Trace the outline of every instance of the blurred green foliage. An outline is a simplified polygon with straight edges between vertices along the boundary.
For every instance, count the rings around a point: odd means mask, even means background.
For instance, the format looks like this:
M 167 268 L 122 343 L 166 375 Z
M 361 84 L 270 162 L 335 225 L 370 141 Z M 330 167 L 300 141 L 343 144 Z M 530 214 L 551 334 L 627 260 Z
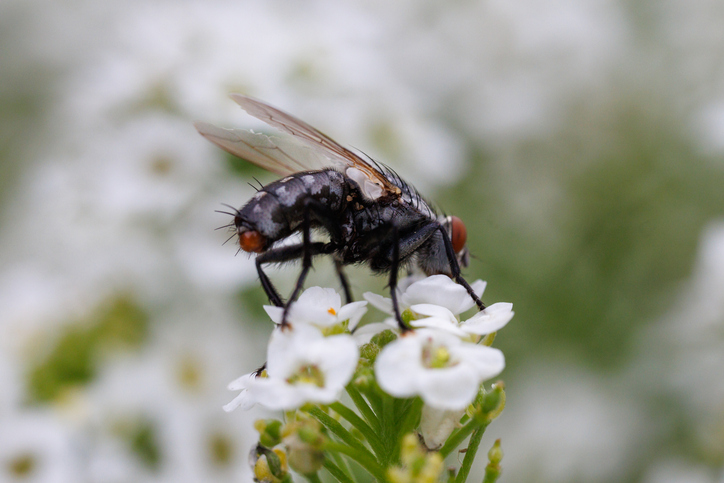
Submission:
M 258 183 L 254 184 L 253 182 L 255 178 L 259 178 L 263 186 L 276 178 L 276 175 L 270 175 L 269 171 L 263 169 L 250 162 L 228 153 L 224 153 L 224 159 L 227 169 L 233 174 L 238 176 L 242 179 L 251 184 L 258 187 Z
M 31 368 L 29 374 L 29 396 L 32 402 L 48 402 L 63 396 L 65 390 L 84 385 L 92 381 L 98 368 L 98 360 L 113 349 L 137 347 L 144 342 L 148 334 L 149 316 L 129 296 L 120 296 L 103 304 L 86 320 L 74 321 L 64 326 L 48 353 Z
M 131 451 L 143 465 L 152 470 L 157 470 L 160 468 L 163 458 L 161 447 L 158 436 L 158 431 L 156 426 L 151 419 L 143 417 L 138 417 L 129 420 L 117 421 L 114 426 L 115 433 L 126 443 Z
M 709 219 L 724 216 L 724 170 L 694 148 L 674 120 L 638 109 L 634 106 L 619 107 L 604 118 L 571 119 L 565 132 L 519 146 L 511 157 L 512 169 L 501 168 L 501 158 L 480 148 L 474 156 L 469 174 L 439 197 L 442 205 L 465 220 L 468 228 L 468 244 L 474 257 L 467 275 L 490 281 L 484 302 L 513 301 L 517 315 L 495 344 L 504 350 L 512 368 L 519 366 L 515 358 L 531 360 L 545 353 L 557 359 L 571 357 L 593 367 L 612 369 L 626 363 L 633 346 L 634 332 L 668 310 L 675 299 L 677 284 L 689 274 L 701 234 Z M 549 187 L 544 194 L 530 192 L 541 186 Z

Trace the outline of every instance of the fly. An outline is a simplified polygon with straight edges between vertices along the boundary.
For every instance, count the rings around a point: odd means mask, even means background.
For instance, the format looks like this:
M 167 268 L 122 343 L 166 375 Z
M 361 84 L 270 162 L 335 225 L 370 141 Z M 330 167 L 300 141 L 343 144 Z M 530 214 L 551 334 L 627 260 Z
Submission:
M 446 274 L 465 288 L 480 310 L 486 307 L 461 274 L 460 265 L 467 266 L 469 258 L 466 242 L 466 229 L 459 217 L 439 215 L 419 193 L 388 167 L 341 145 L 306 123 L 263 102 L 240 94 L 232 94 L 231 98 L 250 115 L 291 136 L 278 138 L 245 130 L 224 129 L 202 122 L 194 123 L 200 134 L 226 151 L 283 177 L 264 186 L 242 207 L 233 211 L 233 225 L 241 250 L 256 254 L 256 267 L 262 287 L 272 304 L 284 308 L 281 326 L 286 326 L 289 307 L 300 293 L 314 256 L 332 255 L 348 303 L 353 298 L 343 269 L 345 265 L 365 263 L 376 273 L 389 273 L 389 283 L 395 316 L 402 331 L 410 330 L 401 319 L 396 291 L 398 272 L 401 267 L 418 267 L 425 275 Z M 285 262 L 302 259 L 302 268 L 291 296 L 285 303 L 263 269 L 264 264 Z M 320 242 L 311 240 L 311 229 L 322 229 L 328 233 L 330 241 Z M 296 233 L 302 233 L 302 243 L 280 246 L 276 244 Z

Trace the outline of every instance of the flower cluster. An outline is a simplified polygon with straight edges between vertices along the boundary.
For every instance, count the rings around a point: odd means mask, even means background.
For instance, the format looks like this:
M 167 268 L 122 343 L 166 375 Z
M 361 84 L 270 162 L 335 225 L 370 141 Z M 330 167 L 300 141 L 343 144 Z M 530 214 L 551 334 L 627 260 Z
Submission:
M 502 409 L 504 399 L 502 383 L 485 392 L 483 382 L 499 374 L 504 368 L 504 356 L 500 350 L 490 347 L 495 333 L 513 317 L 512 304 L 497 303 L 467 318 L 460 316 L 476 305 L 467 290 L 443 274 L 420 279 L 410 278 L 401 281 L 397 294 L 403 322 L 410 330 L 401 331 L 393 312 L 391 299 L 370 292 L 363 295 L 366 300 L 342 305 L 340 296 L 335 290 L 316 287 L 308 288 L 289 309 L 286 326 L 282 327 L 283 308 L 266 305 L 265 310 L 276 326 L 269 341 L 266 365 L 231 382 L 228 389 L 242 391 L 223 409 L 230 411 L 240 406 L 246 410 L 258 404 L 270 409 L 287 411 L 287 423 L 257 421 L 261 437 L 255 471 L 260 482 L 267 473 L 280 482 L 285 480 L 286 467 L 273 461 L 288 461 L 291 468 L 306 475 L 316 472 L 323 466 L 334 475 L 345 470 L 324 456 L 325 451 L 338 452 L 354 459 L 379 480 L 404 481 L 424 467 L 433 482 L 442 469 L 441 459 L 472 433 L 485 427 Z M 369 304 L 390 315 L 385 321 L 357 327 Z M 339 401 L 345 389 L 357 408 L 359 414 Z M 471 285 L 478 297 L 482 295 L 486 283 L 478 281 Z M 418 439 L 408 437 L 417 430 L 427 448 L 415 449 Z M 338 421 L 340 417 L 358 432 L 354 434 Z

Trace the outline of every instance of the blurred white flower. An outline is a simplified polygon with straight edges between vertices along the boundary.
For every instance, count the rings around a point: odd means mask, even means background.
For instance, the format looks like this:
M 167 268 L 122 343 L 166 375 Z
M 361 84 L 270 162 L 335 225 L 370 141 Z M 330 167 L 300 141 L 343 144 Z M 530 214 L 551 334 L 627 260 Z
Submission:
M 235 375 L 234 367 L 253 363 L 261 355 L 225 305 L 224 298 L 209 294 L 203 299 L 191 299 L 191 295 L 169 307 L 163 320 L 155 320 L 155 339 L 136 353 L 119 355 L 99 369 L 97 380 L 90 385 L 79 408 L 74 411 L 80 424 L 91 437 L 85 455 L 87 462 L 88 481 L 101 483 L 167 481 L 250 481 L 250 471 L 246 463 L 248 452 L 256 437 L 252 425 L 253 419 L 245 416 L 230 419 L 219 408 L 227 400 L 220 388 Z
M 51 412 L 33 410 L 12 412 L 4 415 L 0 420 L 0 481 L 10 483 L 70 483 L 82 480 L 79 455 L 72 448 L 79 442 L 74 439 L 72 430 Z
M 380 387 L 391 395 L 404 398 L 419 395 L 427 405 L 440 409 L 462 409 L 473 401 L 482 382 L 499 374 L 505 366 L 503 353 L 497 349 L 461 341 L 459 337 L 446 332 L 429 329 L 417 329 L 403 334 L 396 340 L 385 346 L 375 360 L 375 373 Z
M 266 369 L 261 375 L 253 373 L 244 375 L 229 384 L 229 390 L 241 390 L 240 394 L 228 404 L 224 406 L 224 410 L 230 411 L 241 405 L 243 409 L 248 409 L 257 404 L 273 409 L 289 410 L 297 408 L 308 402 L 331 403 L 337 398 L 351 378 L 356 367 L 359 355 L 356 343 L 352 337 L 344 334 L 324 337 L 318 329 L 304 324 L 298 324 L 286 330 L 277 329 L 273 333 L 269 343 Z
M 340 296 L 333 288 L 310 287 L 304 291 L 290 307 L 287 321 L 291 323 L 297 323 L 313 325 L 321 329 L 333 327 L 348 320 L 348 329 L 353 330 L 367 310 L 367 301 L 358 301 L 342 305 Z M 281 324 L 284 307 L 280 307 L 265 305 L 264 309 L 275 324 Z

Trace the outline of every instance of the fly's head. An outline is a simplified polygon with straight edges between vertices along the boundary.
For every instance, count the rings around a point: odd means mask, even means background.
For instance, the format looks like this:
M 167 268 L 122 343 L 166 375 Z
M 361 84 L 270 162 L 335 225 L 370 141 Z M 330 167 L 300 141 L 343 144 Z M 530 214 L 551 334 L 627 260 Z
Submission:
M 261 253 L 267 248 L 268 242 L 267 238 L 257 230 L 248 226 L 248 224 L 237 214 L 234 221 L 238 238 L 239 238 L 239 245 L 242 250 L 253 253 Z
M 458 263 L 463 267 L 467 267 L 469 264 L 469 251 L 466 245 L 467 237 L 467 231 L 465 226 L 461 219 L 455 216 L 449 216 L 445 218 L 445 223 L 453 248 L 458 260 Z

